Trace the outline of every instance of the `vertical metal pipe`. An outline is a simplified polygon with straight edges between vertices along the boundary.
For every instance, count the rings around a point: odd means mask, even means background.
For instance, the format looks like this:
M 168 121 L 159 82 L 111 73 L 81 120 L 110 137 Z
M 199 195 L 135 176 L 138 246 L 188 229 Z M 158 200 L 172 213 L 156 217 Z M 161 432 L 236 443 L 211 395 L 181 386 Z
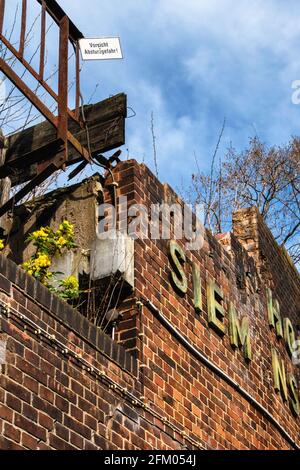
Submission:
M 75 105 L 76 109 L 75 114 L 76 119 L 79 119 L 79 115 L 80 97 L 80 52 L 79 43 L 77 40 L 76 45 L 76 100 Z
M 27 7 L 27 0 L 22 0 L 22 14 L 21 23 L 20 42 L 19 54 L 23 57 L 24 53 L 25 41 L 26 27 Z
M 5 0 L 0 0 L 0 34 L 2 34 L 3 30 L 4 17 L 5 9 Z
M 60 28 L 59 60 L 58 88 L 58 135 L 65 143 L 67 153 L 67 143 L 68 121 L 68 50 L 69 40 L 68 42 L 69 34 L 69 18 L 65 15 L 59 24 Z
M 41 35 L 40 56 L 40 60 L 39 75 L 41 80 L 43 80 L 44 76 L 45 56 L 45 50 L 46 30 L 46 5 L 45 0 L 42 1 L 41 23 Z

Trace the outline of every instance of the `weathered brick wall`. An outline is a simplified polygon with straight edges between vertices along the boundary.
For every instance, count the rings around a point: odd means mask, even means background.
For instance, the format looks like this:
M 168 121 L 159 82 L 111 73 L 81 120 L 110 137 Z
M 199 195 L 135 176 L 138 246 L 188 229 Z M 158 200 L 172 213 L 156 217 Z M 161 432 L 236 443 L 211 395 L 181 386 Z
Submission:
M 203 249 L 187 253 L 184 268 L 189 287 L 185 295 L 177 294 L 170 281 L 171 268 L 167 240 L 136 240 L 135 245 L 135 289 L 120 306 L 123 316 L 117 330 L 118 345 L 71 308 L 57 299 L 42 286 L 4 257 L 0 255 L 0 287 L 2 304 L 11 306 L 10 312 L 2 310 L 0 341 L 1 378 L 0 383 L 1 448 L 58 448 L 157 449 L 203 448 L 208 449 L 284 449 L 299 446 L 299 419 L 293 416 L 288 405 L 274 389 L 271 354 L 271 347 L 275 348 L 285 364 L 287 371 L 293 371 L 299 381 L 299 367 L 293 367 L 282 342 L 268 326 L 265 288 L 272 285 L 236 238 L 230 234 L 221 235 L 218 240 L 207 233 Z M 228 330 L 228 301 L 233 302 L 240 316 L 244 315 L 250 318 L 253 360 L 246 362 L 240 349 L 232 349 L 227 332 L 223 337 L 208 326 L 207 277 L 214 280 L 224 292 L 225 326 Z M 128 195 L 129 205 L 133 202 L 149 204 L 180 200 L 168 186 L 160 183 L 144 165 L 129 161 L 120 164 L 114 172 L 119 186 L 117 195 Z M 287 313 L 296 327 L 300 312 L 295 309 L 299 300 L 299 285 L 288 271 L 277 275 L 283 277 L 287 289 L 293 285 L 295 304 Z M 202 310 L 196 313 L 193 304 L 192 262 L 200 268 L 202 303 Z M 111 192 L 106 191 L 105 200 L 110 201 Z M 274 293 L 280 302 L 280 290 Z
M 141 332 L 143 336 L 138 338 L 140 358 L 145 365 L 143 382 L 146 401 L 160 410 L 205 447 L 218 448 L 288 448 L 291 444 L 263 412 L 237 391 L 239 386 L 258 402 L 290 435 L 299 446 L 299 419 L 292 415 L 288 405 L 274 389 L 271 350 L 273 346 L 284 361 L 287 372 L 293 372 L 299 378 L 299 368 L 292 365 L 282 340 L 278 341 L 268 324 L 267 313 L 266 286 L 274 288 L 274 295 L 280 300 L 281 292 L 259 273 L 254 261 L 231 233 L 219 237 L 219 242 L 207 232 L 203 250 L 186 253 L 185 273 L 188 280 L 188 293 L 184 296 L 177 294 L 170 283 L 170 261 L 168 257 L 167 241 L 137 240 L 135 250 L 136 298 L 149 300 L 192 345 L 223 371 L 237 384 L 235 388 L 194 357 L 166 328 L 147 306 L 143 306 L 141 315 L 137 310 L 131 310 L 131 321 L 136 321 L 132 331 Z M 222 288 L 225 299 L 225 325 L 228 332 L 228 315 L 229 301 L 233 302 L 240 317 L 247 316 L 250 320 L 253 359 L 250 363 L 246 362 L 240 349 L 235 350 L 231 347 L 228 333 L 222 337 L 208 326 L 208 315 L 206 290 L 208 277 L 212 279 Z M 178 197 L 167 185 L 162 185 L 144 165 L 136 165 L 133 161 L 121 165 L 116 176 L 122 194 L 126 192 L 121 188 L 132 187 L 136 189 L 130 194 L 131 200 L 149 206 L 154 203 L 178 201 Z M 290 316 L 295 329 L 299 321 L 299 280 L 295 285 L 295 275 L 291 276 L 289 269 L 280 269 L 276 275 L 293 294 L 289 307 L 283 310 L 282 316 Z M 203 307 L 201 313 L 197 314 L 192 303 L 192 262 L 200 268 L 201 275 Z M 273 252 L 266 245 L 266 249 L 272 258 Z M 261 245 L 265 243 L 262 233 L 260 240 Z M 281 267 L 277 258 L 276 269 Z M 122 323 L 120 337 L 124 334 Z
M 160 416 L 147 411 L 139 398 L 141 394 L 137 361 L 121 347 L 92 325 L 80 314 L 54 296 L 44 287 L 6 258 L 0 255 L 0 361 L 1 365 L 0 384 L 0 449 L 104 449 L 181 448 L 184 442 L 177 433 L 161 420 Z
M 261 276 L 265 282 L 273 291 L 277 293 L 279 302 L 281 306 L 281 310 L 294 318 L 296 326 L 300 327 L 300 297 L 299 293 L 300 275 L 285 249 L 277 244 L 271 232 L 264 222 L 256 207 L 246 209 L 242 209 L 233 215 L 233 232 L 237 239 L 246 249 L 249 254 L 255 261 L 256 266 Z

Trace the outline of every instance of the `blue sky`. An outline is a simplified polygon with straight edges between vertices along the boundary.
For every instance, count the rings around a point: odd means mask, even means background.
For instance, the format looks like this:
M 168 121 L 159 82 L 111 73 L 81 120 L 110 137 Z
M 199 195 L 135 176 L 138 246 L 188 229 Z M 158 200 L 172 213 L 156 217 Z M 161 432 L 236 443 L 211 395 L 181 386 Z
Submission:
M 250 0 L 59 0 L 59 2 L 86 37 L 120 36 L 124 55 L 124 60 L 84 62 L 82 77 L 83 95 L 88 102 L 96 83 L 100 83 L 92 101 L 98 101 L 119 92 L 127 93 L 129 106 L 135 110 L 137 116 L 127 120 L 127 143 L 124 149 L 124 158 L 128 155 L 144 162 L 154 169 L 150 124 L 153 111 L 157 146 L 159 177 L 176 188 L 188 183 L 191 173 L 195 171 L 194 151 L 202 169 L 208 169 L 223 121 L 226 116 L 226 125 L 219 156 L 223 156 L 231 142 L 238 150 L 246 147 L 250 136 L 256 134 L 268 144 L 280 144 L 286 142 L 291 135 L 299 135 L 300 121 L 300 107 L 291 102 L 292 82 L 300 78 L 300 1 Z

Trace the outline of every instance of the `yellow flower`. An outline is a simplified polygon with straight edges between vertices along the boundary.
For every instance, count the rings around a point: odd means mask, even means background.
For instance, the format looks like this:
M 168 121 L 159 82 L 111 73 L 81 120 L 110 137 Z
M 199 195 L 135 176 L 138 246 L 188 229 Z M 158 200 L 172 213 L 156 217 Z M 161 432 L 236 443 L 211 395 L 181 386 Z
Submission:
M 4 248 L 4 241 L 0 239 L 0 250 L 1 252 Z
M 73 236 L 74 232 L 74 227 L 71 223 L 66 220 L 64 220 L 59 226 L 59 230 L 60 232 L 65 234 L 69 237 Z
M 25 270 L 45 285 L 51 287 L 49 281 L 54 275 L 49 269 L 51 266 L 53 257 L 61 257 L 63 249 L 69 250 L 75 247 L 74 238 L 74 226 L 64 219 L 56 232 L 51 227 L 47 226 L 35 231 L 27 238 L 27 242 L 33 242 L 33 244 L 36 248 L 36 253 L 27 261 L 22 265 Z M 66 295 L 73 299 L 78 297 L 79 293 L 77 280 L 74 276 L 70 276 L 66 281 L 66 285 L 61 283 L 61 287 L 66 291 Z
M 62 286 L 67 290 L 78 290 L 79 286 L 79 284 L 77 278 L 74 276 L 68 276 L 67 278 L 62 281 Z
M 41 229 L 36 231 L 32 233 L 32 238 L 36 240 L 40 238 L 43 239 L 47 239 L 47 238 L 49 235 L 49 229 L 47 227 L 45 228 L 42 227 Z
M 79 288 L 79 284 L 77 278 L 74 276 L 68 276 L 68 277 L 60 282 L 60 288 L 59 295 L 64 299 L 74 300 L 79 298 L 80 293 Z
M 51 266 L 51 260 L 49 256 L 45 254 L 39 254 L 37 258 L 35 259 L 35 263 L 37 267 L 42 268 L 47 268 Z
M 61 236 L 58 240 L 58 242 L 57 242 L 59 245 L 64 246 L 67 242 L 65 238 Z

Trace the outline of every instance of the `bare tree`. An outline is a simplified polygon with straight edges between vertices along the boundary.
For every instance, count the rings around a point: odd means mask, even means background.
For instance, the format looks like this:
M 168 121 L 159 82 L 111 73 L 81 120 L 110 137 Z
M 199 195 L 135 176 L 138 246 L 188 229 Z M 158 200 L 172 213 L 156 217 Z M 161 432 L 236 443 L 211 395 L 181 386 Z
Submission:
M 250 140 L 248 148 L 242 152 L 237 152 L 234 148 L 230 148 L 224 160 L 217 168 L 214 161 L 210 174 L 198 170 L 196 174 L 192 175 L 192 185 L 188 195 L 192 201 L 204 204 L 206 225 L 215 234 L 230 228 L 232 212 L 245 207 L 256 206 L 271 230 L 277 242 L 285 246 L 295 263 L 300 263 L 300 139 L 295 137 L 285 146 L 268 147 L 256 137 Z
M 158 179 L 158 167 L 157 152 L 157 148 L 156 143 L 157 139 L 155 134 L 154 117 L 154 113 L 152 110 L 151 115 L 151 133 L 152 137 L 153 153 L 154 162 L 155 170 L 155 174 Z

